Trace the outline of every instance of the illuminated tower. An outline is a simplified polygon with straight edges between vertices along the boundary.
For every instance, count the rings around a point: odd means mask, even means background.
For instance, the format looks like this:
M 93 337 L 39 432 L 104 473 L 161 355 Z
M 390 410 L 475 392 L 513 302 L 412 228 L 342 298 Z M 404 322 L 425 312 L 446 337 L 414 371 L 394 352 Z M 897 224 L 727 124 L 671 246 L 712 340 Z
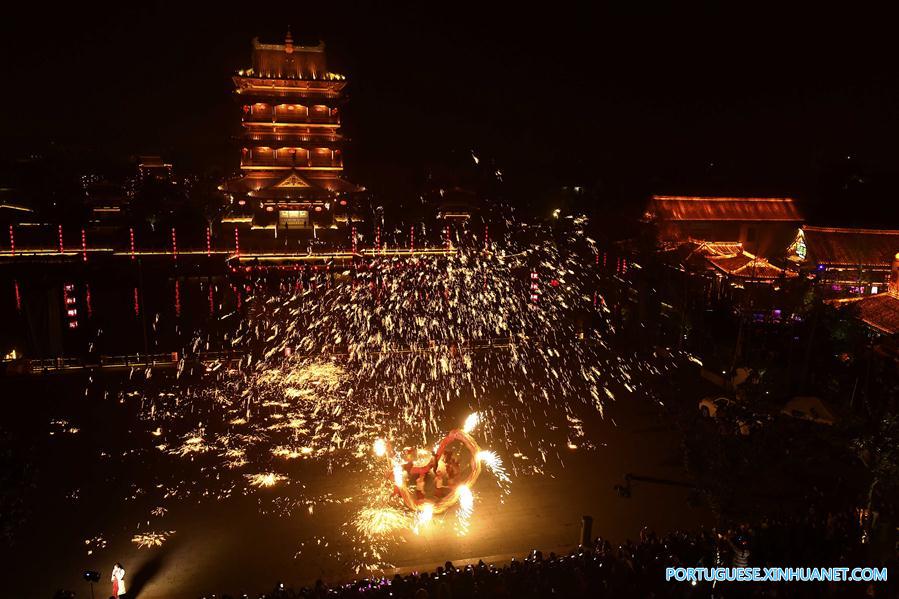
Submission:
M 324 43 L 312 46 L 295 45 L 289 30 L 283 44 L 263 44 L 253 39 L 252 67 L 241 71 L 233 78 L 236 97 L 242 106 L 241 175 L 226 182 L 222 188 L 231 197 L 234 213 L 244 212 L 252 217 L 253 228 L 290 228 L 333 227 L 346 222 L 351 194 L 364 190 L 342 178 L 343 160 L 339 107 L 346 82 L 344 77 L 326 70 Z

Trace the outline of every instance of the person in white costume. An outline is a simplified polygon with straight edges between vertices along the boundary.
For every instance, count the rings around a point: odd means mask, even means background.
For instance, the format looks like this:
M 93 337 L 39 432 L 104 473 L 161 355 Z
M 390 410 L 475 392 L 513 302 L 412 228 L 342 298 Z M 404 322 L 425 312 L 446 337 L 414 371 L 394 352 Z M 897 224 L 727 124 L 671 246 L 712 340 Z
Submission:
M 113 592 L 113 596 L 117 598 L 123 597 L 125 594 L 125 585 L 124 581 L 125 571 L 120 563 L 116 562 L 113 568 L 111 578 Z

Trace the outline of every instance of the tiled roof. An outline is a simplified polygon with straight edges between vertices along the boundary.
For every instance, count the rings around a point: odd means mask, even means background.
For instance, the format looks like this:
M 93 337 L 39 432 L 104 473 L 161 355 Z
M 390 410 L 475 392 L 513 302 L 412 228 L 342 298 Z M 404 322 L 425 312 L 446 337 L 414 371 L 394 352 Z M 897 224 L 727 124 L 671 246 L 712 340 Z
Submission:
M 784 270 L 770 263 L 766 259 L 743 252 L 734 256 L 707 257 L 708 261 L 719 270 L 732 276 L 749 279 L 766 280 L 775 279 L 781 276 L 795 276 L 795 274 Z
M 256 77 L 283 79 L 321 79 L 326 75 L 324 44 L 320 43 L 315 46 L 294 45 L 289 35 L 284 44 L 260 44 L 257 38 L 253 40 L 253 73 Z
M 648 219 L 676 221 L 728 220 L 739 221 L 776 221 L 801 222 L 802 218 L 792 198 L 750 198 L 716 197 L 660 196 L 652 196 L 645 215 Z
M 858 299 L 854 299 L 848 302 L 839 302 L 839 305 L 852 305 L 858 310 L 858 317 L 865 323 L 883 333 L 891 335 L 899 333 L 899 297 L 889 292 L 885 292 Z
M 688 268 L 705 270 L 714 269 L 730 276 L 751 280 L 764 281 L 770 281 L 784 276 L 789 277 L 797 276 L 795 272 L 783 269 L 770 263 L 765 258 L 757 256 L 743 250 L 742 244 L 738 242 L 721 242 L 695 241 L 680 244 L 670 249 L 682 265 Z
M 223 190 L 230 193 L 246 194 L 258 199 L 271 198 L 288 198 L 314 196 L 323 196 L 335 193 L 354 193 L 365 189 L 339 177 L 318 178 L 309 176 L 297 175 L 307 186 L 278 185 L 285 182 L 290 178 L 290 174 L 286 175 L 280 172 L 268 173 L 258 172 L 247 175 L 243 175 L 226 181 L 223 185 Z
M 815 227 L 805 226 L 803 229 L 807 251 L 807 262 L 815 264 L 859 266 L 875 266 L 890 267 L 894 256 L 899 252 L 899 230 L 883 230 Z

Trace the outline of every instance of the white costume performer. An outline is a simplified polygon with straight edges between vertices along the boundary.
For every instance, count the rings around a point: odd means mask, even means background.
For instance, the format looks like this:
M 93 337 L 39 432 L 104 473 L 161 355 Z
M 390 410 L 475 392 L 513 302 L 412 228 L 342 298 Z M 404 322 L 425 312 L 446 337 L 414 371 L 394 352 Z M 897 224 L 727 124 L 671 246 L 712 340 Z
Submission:
M 125 571 L 119 564 L 116 563 L 112 571 L 111 581 L 113 584 L 113 592 L 116 598 L 125 594 L 125 585 L 124 581 Z

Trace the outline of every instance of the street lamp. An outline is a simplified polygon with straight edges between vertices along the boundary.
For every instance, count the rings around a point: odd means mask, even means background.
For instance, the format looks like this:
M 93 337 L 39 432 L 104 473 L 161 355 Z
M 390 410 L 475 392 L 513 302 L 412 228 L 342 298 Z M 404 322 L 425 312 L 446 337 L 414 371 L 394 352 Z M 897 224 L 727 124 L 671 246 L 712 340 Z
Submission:
M 92 599 L 94 599 L 93 583 L 100 581 L 100 573 L 97 571 L 85 571 L 83 574 L 83 579 L 90 584 L 91 594 Z

